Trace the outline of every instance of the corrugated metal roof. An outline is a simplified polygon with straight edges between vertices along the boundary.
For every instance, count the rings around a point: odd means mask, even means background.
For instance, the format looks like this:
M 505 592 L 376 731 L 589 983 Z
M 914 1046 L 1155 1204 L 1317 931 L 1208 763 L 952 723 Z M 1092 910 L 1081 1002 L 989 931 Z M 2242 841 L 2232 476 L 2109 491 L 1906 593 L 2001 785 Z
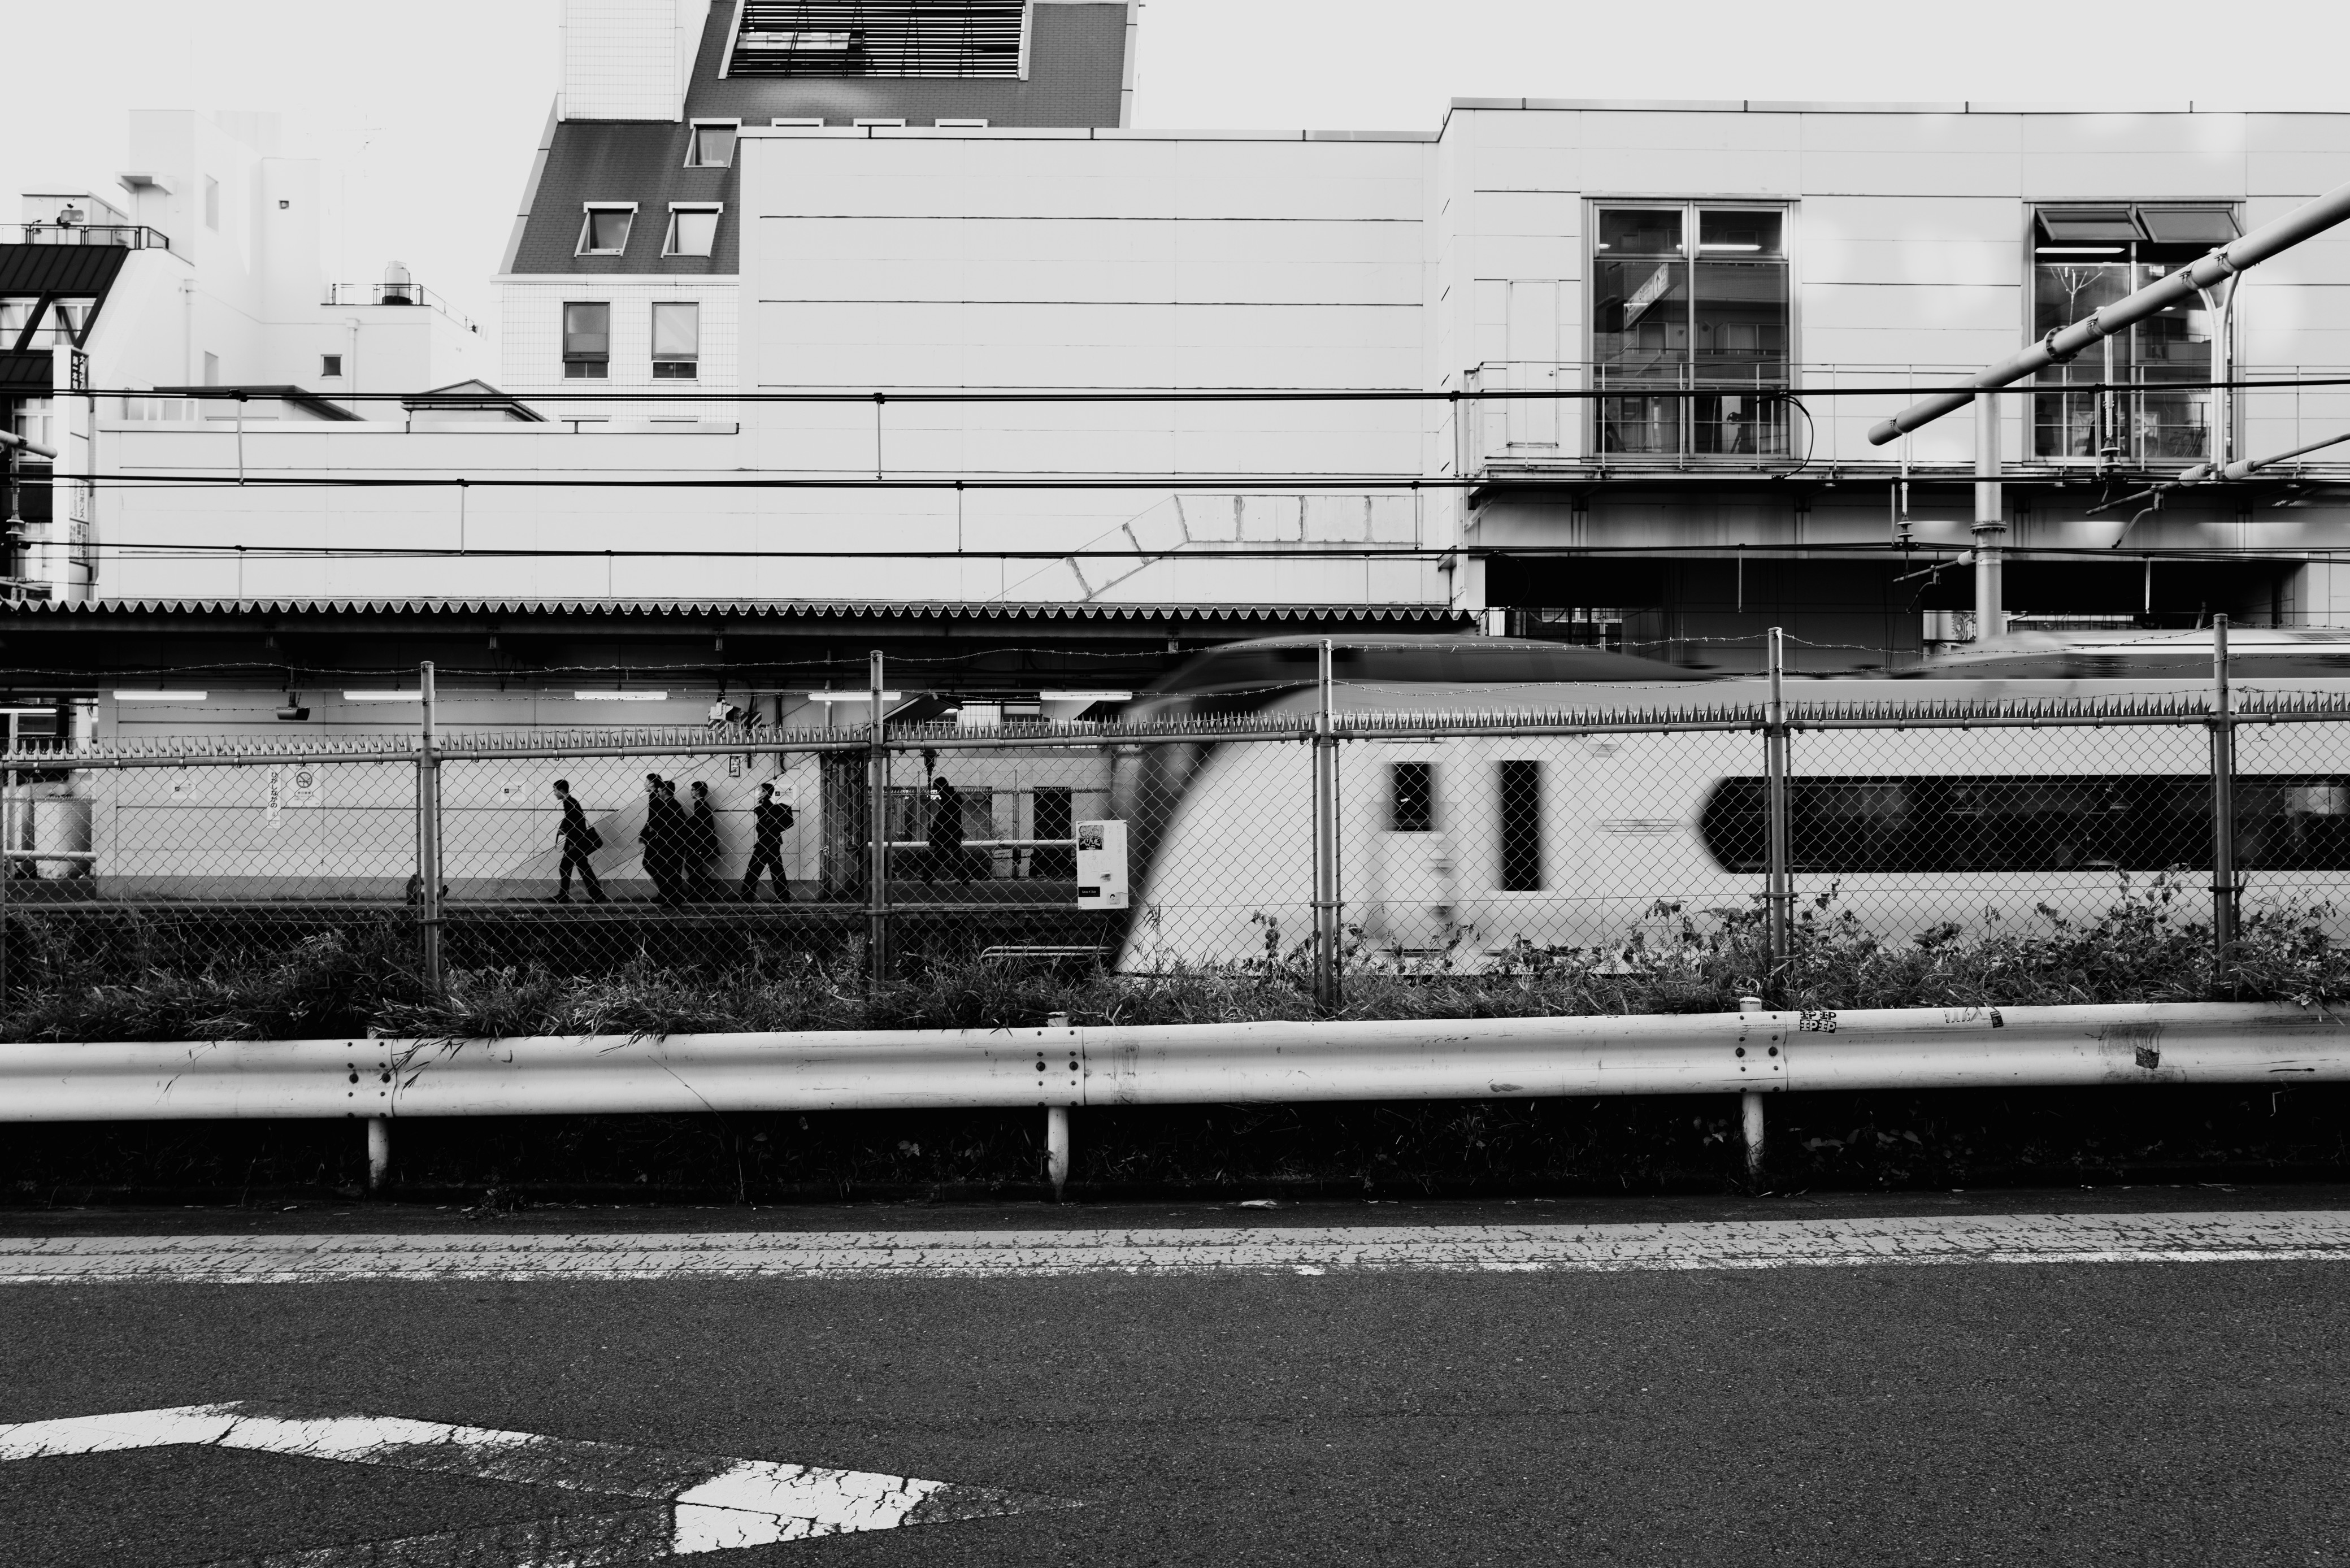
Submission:
M 109 244 L 10 244 L 0 245 L 0 295 L 54 295 L 68 298 L 104 296 L 130 253 L 123 246 Z
M 353 597 L 309 599 L 103 598 L 82 601 L 29 601 L 16 612 L 57 618 L 99 618 L 124 615 L 250 615 L 357 614 L 417 616 L 452 614 L 637 616 L 708 616 L 754 618 L 1140 620 L 1173 618 L 1230 620 L 1354 619 L 1466 622 L 1469 615 L 1447 606 L 1429 604 L 1347 605 L 1275 604 L 1097 604 L 1065 602 L 977 603 L 971 602 L 693 599 L 640 600 L 490 598 Z

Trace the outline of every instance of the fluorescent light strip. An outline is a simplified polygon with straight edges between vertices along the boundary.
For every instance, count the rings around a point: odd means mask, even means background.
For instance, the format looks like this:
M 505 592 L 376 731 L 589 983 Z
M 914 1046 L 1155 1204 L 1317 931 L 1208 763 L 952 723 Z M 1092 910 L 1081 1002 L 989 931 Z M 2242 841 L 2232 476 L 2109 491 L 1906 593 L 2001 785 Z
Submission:
M 865 703 L 869 701 L 869 693 L 863 691 L 811 691 L 806 694 L 808 701 L 822 703 Z M 903 693 L 897 691 L 884 691 L 881 695 L 884 701 L 902 701 Z
M 1062 702 L 1079 701 L 1124 701 L 1131 700 L 1133 693 L 1129 691 L 1044 691 L 1039 694 L 1039 701 Z
M 342 694 L 344 701 L 350 702 L 422 702 L 421 691 L 391 690 L 346 690 Z
M 117 690 L 112 693 L 117 702 L 201 702 L 207 700 L 208 692 L 203 691 Z
M 1702 242 L 1700 246 L 1700 251 L 1758 252 L 1762 248 L 1759 244 L 1746 244 Z
M 2116 245 L 2078 246 L 2037 246 L 2034 254 L 2041 254 L 2122 255 L 2125 247 Z
M 573 694 L 574 700 L 585 701 L 667 701 L 668 691 L 576 691 Z

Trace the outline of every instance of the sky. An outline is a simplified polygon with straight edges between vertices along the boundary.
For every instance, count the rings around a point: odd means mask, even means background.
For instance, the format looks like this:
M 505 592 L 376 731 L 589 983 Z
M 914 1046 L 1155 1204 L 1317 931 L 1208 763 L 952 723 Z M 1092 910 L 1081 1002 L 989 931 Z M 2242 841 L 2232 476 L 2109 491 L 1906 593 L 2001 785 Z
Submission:
M 1560 0 L 1147 0 L 1140 26 L 1136 122 L 1146 127 L 1434 130 L 1452 97 L 2025 101 L 2350 109 L 2340 0 L 2143 1 L 2108 7 L 2033 0 L 1895 5 L 1845 0 L 1665 0 L 1603 5 Z M 0 0 L 0 221 L 14 221 L 16 193 L 60 182 L 105 182 L 126 165 L 127 115 L 132 109 L 255 109 L 285 116 L 288 153 L 319 156 L 328 163 L 328 270 L 346 281 L 374 282 L 392 257 L 489 330 L 495 317 L 490 286 L 555 89 L 558 0 L 404 0 L 393 6 L 322 0 Z

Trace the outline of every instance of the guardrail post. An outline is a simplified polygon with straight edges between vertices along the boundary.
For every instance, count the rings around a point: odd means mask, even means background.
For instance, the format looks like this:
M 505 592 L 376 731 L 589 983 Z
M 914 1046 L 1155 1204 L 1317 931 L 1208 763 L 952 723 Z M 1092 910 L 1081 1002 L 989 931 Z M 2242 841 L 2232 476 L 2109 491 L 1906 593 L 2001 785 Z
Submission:
M 1336 1012 L 1341 1002 L 1338 971 L 1340 918 L 1338 857 L 1337 745 L 1333 717 L 1333 656 L 1331 640 L 1325 639 L 1319 646 L 1318 698 L 1313 744 L 1314 910 L 1314 993 L 1317 1010 Z
M 868 655 L 869 719 L 868 765 L 867 836 L 868 845 L 867 934 L 868 985 L 877 988 L 885 983 L 891 972 L 888 891 L 889 864 L 887 793 L 889 763 L 884 721 L 884 654 L 876 649 Z
M 1764 729 L 1766 755 L 1766 938 L 1769 989 L 1783 1006 L 1789 966 L 1793 898 L 1788 794 L 1789 732 L 1783 691 L 1784 661 L 1783 628 L 1770 628 L 1766 640 L 1769 684 Z
M 2221 974 L 2231 962 L 2237 936 L 2239 909 L 2234 834 L 2233 775 L 2235 769 L 2234 725 L 2229 680 L 2228 616 L 2219 614 L 2213 618 L 2213 682 L 2210 717 L 2213 847 L 2212 907 L 2214 935 L 2215 977 L 2227 983 Z
M 1747 1092 L 1741 1095 L 1742 1132 L 1747 1175 L 1752 1179 L 1759 1180 L 1763 1170 L 1766 1127 L 1764 1096 L 1759 1092 Z M 1756 1014 L 1764 1011 L 1762 999 L 1752 996 L 1739 998 L 1739 1012 L 1743 1014 Z
M 418 756 L 418 919 L 423 982 L 429 995 L 438 1000 L 443 992 L 442 926 L 442 883 L 439 761 L 436 749 L 436 701 L 434 664 L 427 660 L 420 665 L 421 715 Z

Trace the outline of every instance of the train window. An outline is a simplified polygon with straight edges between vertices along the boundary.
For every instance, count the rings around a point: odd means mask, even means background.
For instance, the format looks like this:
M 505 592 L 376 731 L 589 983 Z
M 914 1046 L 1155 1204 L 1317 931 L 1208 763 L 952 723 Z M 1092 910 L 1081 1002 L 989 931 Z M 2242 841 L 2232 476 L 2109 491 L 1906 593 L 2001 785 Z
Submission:
M 2145 872 L 2210 867 L 2212 841 L 2209 780 L 2202 774 L 2064 774 L 1791 778 L 1788 803 L 1793 868 L 1831 874 L 2088 871 Z M 2350 776 L 2240 774 L 2236 782 L 2238 866 L 2246 870 L 2350 870 Z M 1710 855 L 1725 869 L 1760 873 L 1765 868 L 1765 782 L 1757 776 L 1721 779 L 1701 814 L 1700 834 Z
M 1391 763 L 1391 829 L 1396 832 L 1424 833 L 1434 831 L 1433 764 L 1428 762 L 1399 762 Z
M 1511 760 L 1499 763 L 1499 888 L 1504 891 L 1534 891 L 1542 889 L 1542 805 L 1540 794 L 1541 764 L 1537 762 Z

